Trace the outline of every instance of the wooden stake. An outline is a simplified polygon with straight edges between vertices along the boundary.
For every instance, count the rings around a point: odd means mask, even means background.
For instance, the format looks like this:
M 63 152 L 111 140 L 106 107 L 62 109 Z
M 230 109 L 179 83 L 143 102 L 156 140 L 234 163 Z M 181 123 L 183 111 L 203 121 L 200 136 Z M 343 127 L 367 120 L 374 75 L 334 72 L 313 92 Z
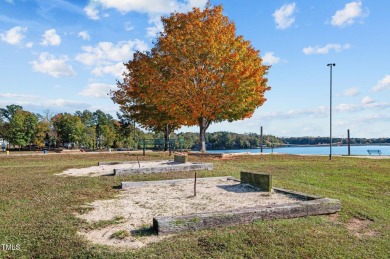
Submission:
M 197 173 L 195 172 L 194 186 L 194 196 L 196 196 L 196 189 L 197 177 Z

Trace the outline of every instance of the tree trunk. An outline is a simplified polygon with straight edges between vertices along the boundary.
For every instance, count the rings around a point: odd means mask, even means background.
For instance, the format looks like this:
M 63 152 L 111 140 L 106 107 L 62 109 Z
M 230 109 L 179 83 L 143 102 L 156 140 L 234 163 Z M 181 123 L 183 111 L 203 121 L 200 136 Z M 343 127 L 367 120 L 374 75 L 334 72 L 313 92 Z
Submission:
M 199 142 L 200 152 L 204 153 L 206 152 L 206 148 L 205 137 L 206 131 L 210 124 L 210 122 L 206 121 L 208 120 L 204 118 L 200 118 L 198 119 L 200 131 L 200 137 Z
M 166 125 L 164 132 L 164 151 L 168 151 L 169 141 L 169 136 L 172 131 L 172 126 L 168 124 L 169 125 Z
M 168 150 L 169 138 L 168 130 L 166 129 L 164 132 L 164 151 L 167 151 Z

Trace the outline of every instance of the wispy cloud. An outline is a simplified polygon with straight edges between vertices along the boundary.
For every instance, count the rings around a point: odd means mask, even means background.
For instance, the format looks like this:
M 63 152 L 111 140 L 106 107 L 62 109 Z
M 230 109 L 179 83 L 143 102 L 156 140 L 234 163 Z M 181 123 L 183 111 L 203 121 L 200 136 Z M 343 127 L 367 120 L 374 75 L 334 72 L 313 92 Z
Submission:
M 361 103 L 364 104 L 370 104 L 375 102 L 375 99 L 372 98 L 368 96 L 364 96 L 366 97 L 362 98 Z
M 84 40 L 90 40 L 90 36 L 88 32 L 89 31 L 82 31 L 78 33 L 78 37 L 82 38 Z
M 20 44 L 25 36 L 25 32 L 27 32 L 27 27 L 16 26 L 3 33 L 0 34 L 0 39 L 5 42 L 11 45 L 15 45 Z
M 288 119 L 292 118 L 309 117 L 321 118 L 327 116 L 328 114 L 328 110 L 327 108 L 323 106 L 319 106 L 319 107 L 307 109 L 297 110 L 290 110 L 286 112 L 272 112 L 262 113 L 259 118 L 266 119 Z
M 363 13 L 362 6 L 362 2 L 360 1 L 354 1 L 356 2 L 351 2 L 346 4 L 342 10 L 340 10 L 336 11 L 335 15 L 332 16 L 331 24 L 334 26 L 342 27 L 353 24 L 357 18 L 362 18 L 368 15 L 368 11 L 364 12 Z
M 335 110 L 339 112 L 355 112 L 365 110 L 377 109 L 381 110 L 390 108 L 390 102 L 375 102 L 375 100 L 369 97 L 366 97 L 362 99 L 360 104 L 340 104 L 336 106 Z
M 41 45 L 46 46 L 57 46 L 61 44 L 61 37 L 57 34 L 55 29 L 49 29 L 51 30 L 46 30 L 42 37 Z
M 367 115 L 359 116 L 357 119 L 357 121 L 364 123 L 378 121 L 382 122 L 387 121 L 390 119 L 390 114 L 388 113 L 372 113 Z
M 40 98 L 38 96 L 22 94 L 5 93 L 0 93 L 0 98 L 7 98 L 24 99 L 36 99 Z
M 350 48 L 352 46 L 349 44 L 343 44 L 345 45 L 337 44 L 328 44 L 324 46 L 316 46 L 314 47 L 310 46 L 303 49 L 304 54 L 308 55 L 315 54 L 328 54 L 329 52 L 329 51 L 333 50 L 337 52 L 341 52 L 342 51 Z
M 134 27 L 132 23 L 130 22 L 126 22 L 124 25 L 124 27 L 126 31 L 130 31 L 134 30 Z
M 345 96 L 352 97 L 358 95 L 360 93 L 358 88 L 352 87 L 353 88 L 349 88 L 344 91 L 341 95 L 341 96 Z
M 156 15 L 168 14 L 174 12 L 185 12 L 190 10 L 194 7 L 198 7 L 203 8 L 206 4 L 208 0 L 187 0 L 184 2 L 177 0 L 157 0 L 151 1 L 129 0 L 90 0 L 88 5 L 84 9 L 85 14 L 91 19 L 95 20 L 100 19 L 100 14 L 101 10 L 105 10 L 112 9 L 116 10 L 123 14 L 130 12 L 134 12 L 143 13 L 153 17 Z
M 289 3 L 291 4 L 286 4 L 281 7 L 274 12 L 273 15 L 276 24 L 276 28 L 281 30 L 289 28 L 295 21 L 294 12 L 295 14 L 296 8 L 296 4 L 294 3 Z
M 67 56 L 62 56 L 58 58 L 46 52 L 44 52 L 40 54 L 39 59 L 31 62 L 34 71 L 42 73 L 48 74 L 56 78 L 66 76 L 75 76 L 76 74 L 71 65 L 67 64 L 68 60 L 69 60 Z
M 79 109 L 88 109 L 92 106 L 90 104 L 83 102 L 76 101 L 64 99 L 48 99 L 40 97 L 36 97 L 33 99 L 18 99 L 18 98 L 2 100 L 0 98 L 0 106 L 4 106 L 8 105 L 13 104 L 19 105 L 26 109 L 31 111 L 40 112 L 45 110 L 49 110 L 52 112 L 73 112 Z
M 105 84 L 101 83 L 91 83 L 82 91 L 78 94 L 80 95 L 88 97 L 105 98 L 110 98 L 109 94 L 110 92 L 110 90 L 115 90 L 116 86 L 114 85 Z
M 373 87 L 373 91 L 378 92 L 383 90 L 390 89 L 390 75 L 386 75 L 383 79 L 379 80 L 377 84 Z

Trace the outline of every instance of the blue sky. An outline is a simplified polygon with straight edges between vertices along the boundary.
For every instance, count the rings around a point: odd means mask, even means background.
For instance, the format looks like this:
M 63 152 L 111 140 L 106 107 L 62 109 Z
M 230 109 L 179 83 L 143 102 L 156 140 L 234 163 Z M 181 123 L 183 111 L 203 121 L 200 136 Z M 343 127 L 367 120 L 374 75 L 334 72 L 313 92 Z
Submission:
M 265 133 L 280 136 L 329 136 L 330 70 L 327 63 L 337 63 L 333 70 L 333 137 L 345 137 L 349 128 L 353 137 L 390 137 L 390 14 L 390 1 L 370 0 L 300 0 L 294 1 L 270 0 L 211 0 L 212 5 L 223 4 L 225 15 L 235 22 L 238 34 L 251 41 L 252 45 L 259 50 L 265 64 L 272 65 L 267 77 L 272 90 L 267 92 L 267 102 L 255 112 L 252 118 L 231 123 L 225 122 L 211 125 L 208 131 L 229 131 L 242 133 L 257 132 L 262 125 Z M 207 0 L 71 0 L 0 0 L 0 108 L 13 103 L 21 105 L 27 110 L 43 114 L 48 109 L 51 113 L 66 112 L 73 113 L 77 110 L 101 110 L 114 116 L 118 108 L 107 95 L 110 89 L 115 89 L 116 80 L 121 78 L 123 63 L 129 60 L 135 50 L 149 50 L 157 34 L 162 28 L 159 18 L 175 11 L 185 12 L 194 7 L 204 7 Z M 183 128 L 178 131 L 198 131 L 197 127 Z

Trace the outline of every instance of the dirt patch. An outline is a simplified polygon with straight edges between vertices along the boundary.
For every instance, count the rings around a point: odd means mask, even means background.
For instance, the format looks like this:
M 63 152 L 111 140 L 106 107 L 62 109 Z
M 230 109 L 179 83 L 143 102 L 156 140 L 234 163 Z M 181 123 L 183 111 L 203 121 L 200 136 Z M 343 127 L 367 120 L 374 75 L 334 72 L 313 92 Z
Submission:
M 240 208 L 288 203 L 296 202 L 296 199 L 287 195 L 276 193 L 269 194 L 262 192 L 250 185 L 237 183 L 237 181 L 232 180 L 227 177 L 221 178 L 206 179 L 198 179 L 197 188 L 197 195 L 194 197 L 194 185 L 192 181 L 186 181 L 167 184 L 152 184 L 134 187 L 121 191 L 121 193 L 116 199 L 96 201 L 87 205 L 95 209 L 86 213 L 77 216 L 91 223 L 106 220 L 111 220 L 118 217 L 124 218 L 124 222 L 100 229 L 88 231 L 80 231 L 81 234 L 93 243 L 129 248 L 138 248 L 144 246 L 149 243 L 159 241 L 165 237 L 157 236 L 151 229 L 153 217 L 158 216 L 166 216 L 183 215 L 206 212 L 231 210 Z M 118 234 L 127 233 L 120 238 L 112 238 Z
M 340 217 L 338 213 L 336 213 L 334 214 L 326 215 L 327 218 L 331 221 L 337 223 L 339 223 L 339 217 Z
M 350 232 L 351 233 L 359 238 L 361 238 L 365 236 L 371 237 L 376 235 L 376 232 L 369 229 L 369 225 L 373 222 L 371 220 L 355 218 L 351 218 L 346 224 L 345 222 L 345 226 Z

